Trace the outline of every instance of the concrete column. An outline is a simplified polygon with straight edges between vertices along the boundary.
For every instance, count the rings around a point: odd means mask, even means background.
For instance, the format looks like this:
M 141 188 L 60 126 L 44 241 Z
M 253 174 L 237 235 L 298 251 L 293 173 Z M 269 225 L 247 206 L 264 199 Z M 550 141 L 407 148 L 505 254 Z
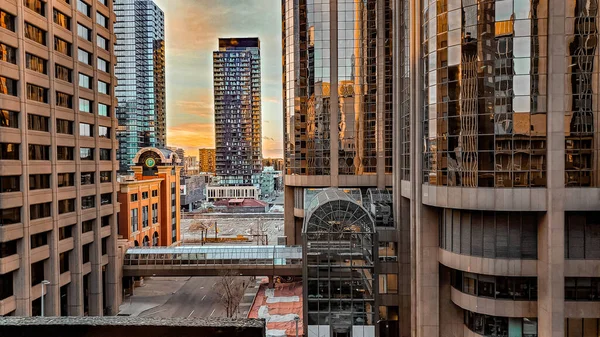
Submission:
M 120 280 L 122 276 L 122 266 L 123 262 L 119 257 L 118 253 L 117 240 L 118 233 L 117 228 L 117 222 L 116 220 L 118 208 L 117 204 L 115 204 L 114 213 L 110 217 L 111 234 L 108 238 L 107 246 L 109 263 L 107 267 L 106 282 L 107 283 L 105 287 L 107 294 L 106 298 L 108 303 L 105 304 L 109 309 L 108 315 L 116 315 L 119 310 L 119 306 L 121 302 L 122 286 Z M 114 193 L 113 200 L 116 200 L 116 190 Z
M 565 86 L 567 67 L 566 59 L 567 51 L 565 35 L 565 8 L 568 2 L 561 0 L 548 0 L 548 8 L 540 7 L 540 17 L 547 13 L 549 28 L 547 42 L 548 65 L 547 132 L 547 195 L 548 209 L 539 226 L 538 235 L 538 336 L 564 337 L 564 209 L 565 181 L 564 174 L 565 164 L 564 160 L 565 150 Z
M 439 248 L 438 237 L 438 211 L 434 208 L 421 205 L 417 211 L 416 249 L 416 311 L 417 337 L 423 337 L 440 336 L 440 318 L 439 295 L 439 275 L 438 252 Z
M 439 299 L 440 336 L 447 337 L 463 337 L 464 329 L 464 314 L 462 309 L 451 302 L 451 278 L 450 269 L 443 266 L 440 272 Z
M 294 204 L 294 187 L 285 185 L 284 188 L 284 233 L 287 238 L 287 245 L 296 245 L 295 231 L 296 233 L 295 227 Z
M 50 254 L 50 257 L 45 264 L 45 278 L 51 283 L 45 287 L 46 295 L 44 299 L 45 312 L 45 316 L 60 316 L 60 272 L 58 246 L 58 221 L 55 219 L 53 229 L 49 235 L 48 241 Z M 54 200 L 56 196 L 55 192 L 53 198 Z M 54 210 L 58 208 L 55 205 Z M 57 205 L 56 201 L 54 204 Z

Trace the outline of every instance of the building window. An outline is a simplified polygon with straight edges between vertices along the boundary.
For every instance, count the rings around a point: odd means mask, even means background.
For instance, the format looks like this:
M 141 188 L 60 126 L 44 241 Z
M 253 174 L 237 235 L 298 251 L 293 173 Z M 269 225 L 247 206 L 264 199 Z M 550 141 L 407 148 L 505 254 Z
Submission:
M 68 94 L 56 91 L 56 103 L 58 106 L 70 109 L 72 108 L 72 96 Z
M 74 173 L 58 173 L 57 176 L 57 184 L 59 188 L 62 187 L 70 187 L 75 185 L 74 177 Z
M 79 73 L 79 86 L 85 88 L 91 89 L 92 88 L 91 85 L 92 85 L 91 78 L 85 74 Z
M 108 95 L 109 88 L 109 84 L 105 82 L 99 80 L 98 83 L 98 92 L 103 94 L 107 94 Z
M 27 53 L 26 54 L 26 68 L 43 74 L 47 74 L 47 62 L 46 60 L 34 55 Z
M 29 189 L 32 190 L 45 189 L 49 189 L 50 187 L 50 179 L 51 175 L 49 174 L 33 174 L 29 175 Z
M 5 94 L 13 96 L 17 96 L 17 80 L 1 76 L 0 77 L 0 94 Z
M 64 134 L 68 134 L 72 135 L 73 133 L 73 121 L 66 120 L 62 119 L 56 119 L 56 125 L 57 133 Z
M 55 64 L 55 75 L 56 79 L 59 79 L 67 82 L 72 83 L 72 70 L 66 67 L 62 66 L 58 64 Z
M 70 18 L 61 12 L 56 9 L 53 9 L 54 22 L 58 25 L 68 30 L 70 30 Z
M 378 249 L 379 254 L 378 254 L 380 261 L 385 262 L 393 261 L 397 261 L 397 243 L 395 242 L 390 242 L 380 241 L 379 244 L 379 251 Z
M 16 239 L 12 241 L 4 242 L 0 243 L 0 258 L 3 258 L 17 254 L 17 248 Z
M 54 48 L 56 51 L 68 56 L 71 56 L 71 43 L 70 43 L 55 36 L 54 39 Z
M 565 234 L 564 232 L 565 256 L 566 259 L 600 259 L 600 212 L 567 212 L 565 215 Z
M 40 131 L 47 132 L 49 131 L 49 118 L 45 116 L 36 115 L 30 114 L 27 115 L 28 126 L 28 130 Z
M 0 43 L 0 61 L 8 62 L 9 63 L 16 64 L 16 51 L 17 49 L 11 46 L 7 45 L 3 43 Z
M 41 261 L 31 264 L 31 285 L 34 286 L 41 283 L 45 278 L 44 275 L 44 261 Z
M 61 146 L 57 146 L 57 160 L 74 160 L 74 147 Z
M 157 197 L 158 195 L 158 190 L 152 190 L 152 197 Z
M 398 292 L 398 283 L 397 274 L 380 274 L 379 277 L 379 292 L 382 294 L 397 294 Z
M 109 45 L 108 40 L 101 36 L 102 35 L 97 35 L 97 45 L 98 47 L 103 49 L 109 51 Z
M 2 193 L 15 192 L 20 191 L 20 176 L 0 176 L 0 193 Z
M 103 126 L 99 126 L 98 136 L 101 138 L 105 138 L 110 139 L 111 137 L 111 130 L 109 127 Z
M 64 252 L 59 254 L 59 268 L 60 274 L 62 274 L 69 271 L 69 252 Z
M 43 30 L 29 23 L 25 22 L 25 37 L 33 41 L 43 45 L 46 45 L 46 32 Z
M 92 148 L 80 148 L 80 159 L 83 160 L 94 160 L 94 149 Z
M 101 205 L 113 204 L 112 203 L 112 193 L 103 193 L 105 194 L 101 194 Z
M 30 205 L 30 220 L 34 220 L 49 217 L 51 216 L 51 202 L 47 202 L 47 203 L 34 204 Z
M 102 71 L 108 73 L 109 71 L 109 62 L 101 58 L 97 58 L 97 68 Z
M 100 149 L 100 160 L 111 160 L 111 149 Z
M 20 223 L 21 221 L 21 207 L 13 207 L 15 208 L 0 209 L 0 226 L 13 224 Z
M 68 225 L 70 226 L 67 226 L 59 228 L 59 240 L 63 240 L 72 237 L 72 233 L 73 225 Z
M 59 200 L 58 206 L 59 208 L 59 214 L 61 214 L 70 213 L 75 211 L 75 198 L 71 199 Z
M 92 32 L 90 29 L 79 23 L 77 25 L 77 30 L 78 36 L 88 41 L 91 41 L 92 37 Z
M 35 85 L 28 83 L 27 84 L 27 99 L 43 103 L 48 103 L 48 89 Z
M 8 273 L 1 275 L 0 276 L 0 300 L 3 300 L 10 297 L 14 295 L 13 274 L 13 272 L 8 272 Z
M 142 197 L 143 201 L 144 199 L 148 199 L 148 192 L 142 192 Z
M 158 203 L 154 203 L 153 205 L 152 203 L 152 223 L 154 224 L 158 223 Z
M 101 171 L 100 174 L 100 183 L 107 183 L 112 181 L 112 172 L 110 171 Z
M 45 7 L 46 3 L 40 0 L 25 0 L 25 7 L 30 9 L 40 15 L 45 17 Z
M 109 112 L 109 108 L 107 105 L 99 103 L 98 106 L 98 115 L 101 116 L 110 116 Z
M 81 198 L 81 209 L 83 210 L 93 208 L 95 207 L 95 195 L 90 195 L 92 196 L 85 196 Z
M 91 101 L 88 100 L 83 98 L 79 98 L 79 111 L 82 112 L 92 113 L 91 107 L 92 105 Z
M 18 160 L 20 159 L 19 154 L 19 144 L 5 143 L 0 143 L 0 160 Z
M 81 185 L 87 185 L 94 184 L 94 182 L 95 172 L 81 172 Z
M 139 228 L 138 219 L 138 210 L 136 207 L 135 209 L 131 209 L 131 231 L 132 233 L 137 232 Z
M 130 200 L 131 202 L 135 202 L 138 201 L 138 195 L 136 192 L 135 194 L 131 194 L 130 196 Z
M 108 28 L 108 22 L 109 22 L 107 17 L 98 12 L 96 12 L 96 20 L 97 24 L 98 24 L 103 27 Z
M 149 223 L 148 222 L 149 211 L 148 213 L 148 206 L 143 206 L 142 209 L 142 226 L 143 228 L 148 227 Z
M 18 128 L 18 112 L 14 111 L 7 110 L 1 109 L 0 112 L 0 126 L 3 127 L 14 128 Z
M 90 262 L 90 258 L 91 242 L 90 244 L 86 244 L 82 246 L 82 263 L 84 264 Z
M 79 134 L 80 136 L 93 137 L 93 125 L 85 123 L 80 123 L 80 127 Z
M 86 233 L 91 231 L 93 230 L 94 222 L 95 220 L 94 219 L 90 220 L 82 221 L 82 233 Z
M 81 0 L 77 0 L 77 10 L 89 17 L 91 17 L 91 6 Z
M 88 52 L 82 49 L 78 49 L 78 61 L 84 63 L 88 65 L 92 65 L 92 55 Z
M 0 10 L 0 27 L 4 28 L 13 32 L 15 32 L 15 16 L 6 12 L 2 10 Z
M 34 249 L 48 244 L 47 239 L 48 233 L 46 232 L 42 232 L 44 233 L 40 233 L 32 235 L 31 235 L 30 239 L 31 249 Z
M 107 255 L 108 248 L 107 247 L 108 237 L 106 237 L 101 239 L 101 254 L 103 255 Z
M 99 0 L 98 2 L 105 6 L 108 6 L 107 1 L 109 0 Z
M 101 219 L 101 227 L 105 227 L 110 226 L 110 215 L 106 215 L 108 216 L 102 216 Z
M 30 144 L 28 145 L 29 155 L 29 160 L 50 160 L 50 146 L 44 145 L 34 144 Z

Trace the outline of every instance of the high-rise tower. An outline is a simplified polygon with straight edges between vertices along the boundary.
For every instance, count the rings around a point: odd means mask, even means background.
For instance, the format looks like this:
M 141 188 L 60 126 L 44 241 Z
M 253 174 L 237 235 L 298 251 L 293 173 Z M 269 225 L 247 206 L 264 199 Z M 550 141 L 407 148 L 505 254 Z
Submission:
M 117 233 L 118 192 L 115 131 L 117 124 L 114 113 L 116 102 L 113 91 L 117 83 L 113 70 L 116 59 L 113 55 L 114 36 L 113 25 L 115 18 L 112 1 L 0 0 L 0 304 L 0 315 L 28 316 L 41 314 L 41 296 L 44 291 L 44 307 L 46 316 L 115 315 L 118 310 L 120 296 L 116 250 Z
M 119 122 L 117 137 L 119 141 L 119 148 L 117 155 L 120 165 L 120 173 L 131 172 L 129 167 L 133 165 L 132 160 L 140 149 L 146 147 L 156 147 L 161 148 L 166 146 L 166 110 L 164 12 L 151 0 L 115 0 L 114 5 L 117 20 L 115 24 L 115 33 L 117 37 L 117 43 L 115 47 L 115 54 L 117 58 L 115 73 L 119 81 L 116 94 L 118 100 L 117 115 Z
M 219 50 L 213 52 L 213 56 L 216 148 L 216 175 L 221 177 L 221 183 L 225 185 L 252 185 L 252 175 L 262 173 L 262 139 L 260 42 L 258 38 L 219 38 Z

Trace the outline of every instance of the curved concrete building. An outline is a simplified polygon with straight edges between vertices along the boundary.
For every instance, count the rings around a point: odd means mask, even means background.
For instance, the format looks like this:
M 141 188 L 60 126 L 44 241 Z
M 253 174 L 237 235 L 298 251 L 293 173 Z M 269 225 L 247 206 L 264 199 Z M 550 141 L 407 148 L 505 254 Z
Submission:
M 394 52 L 395 85 L 394 166 L 394 211 L 403 227 L 410 229 L 406 238 L 410 242 L 411 294 L 410 321 L 401 325 L 401 336 L 490 336 L 597 337 L 600 332 L 600 233 L 599 118 L 598 2 L 594 0 L 502 0 L 490 1 L 462 0 L 414 1 L 402 0 L 394 13 L 394 36 L 398 37 Z

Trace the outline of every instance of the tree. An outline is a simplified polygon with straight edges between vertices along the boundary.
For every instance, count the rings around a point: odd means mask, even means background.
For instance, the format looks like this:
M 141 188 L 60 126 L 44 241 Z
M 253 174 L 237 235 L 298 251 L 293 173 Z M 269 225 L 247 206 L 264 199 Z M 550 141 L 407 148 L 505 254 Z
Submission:
M 221 301 L 226 311 L 227 318 L 231 318 L 237 315 L 237 311 L 239 304 L 243 297 L 245 289 L 244 285 L 238 279 L 238 272 L 228 269 L 220 272 L 220 278 L 217 284 L 217 292 L 221 297 Z

